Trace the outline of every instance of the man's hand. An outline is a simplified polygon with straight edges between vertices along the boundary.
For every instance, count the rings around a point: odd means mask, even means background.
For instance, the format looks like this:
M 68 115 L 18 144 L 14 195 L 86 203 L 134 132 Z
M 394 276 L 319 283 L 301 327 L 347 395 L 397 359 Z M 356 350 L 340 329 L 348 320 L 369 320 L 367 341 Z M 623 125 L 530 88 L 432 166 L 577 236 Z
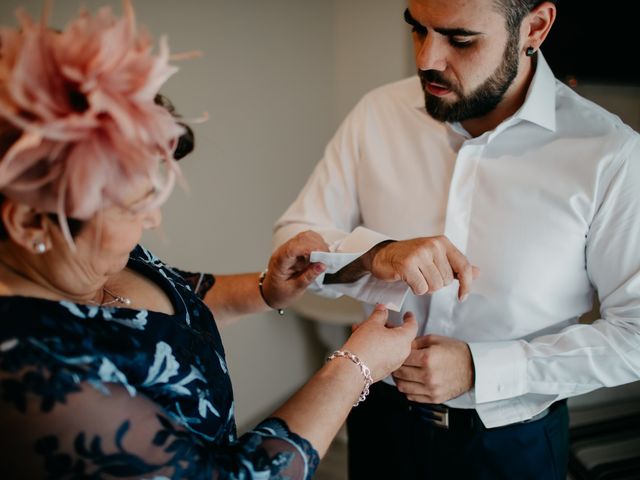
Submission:
M 434 335 L 428 335 L 414 339 L 411 352 L 401 367 L 392 374 L 399 391 L 405 394 L 409 400 L 424 403 L 442 403 L 458 396 L 472 388 L 474 384 L 474 371 L 473 360 L 468 345 L 464 342 L 452 338 Z
M 458 279 L 460 283 L 458 297 L 462 302 L 470 291 L 472 280 L 479 275 L 479 269 L 471 265 L 464 255 L 444 236 L 424 237 L 409 240 L 386 243 L 378 248 L 373 249 L 367 267 L 374 277 L 386 281 L 395 281 L 402 280 L 409 286 L 415 295 L 420 295 L 430 292 L 434 292 L 452 283 L 454 279 Z

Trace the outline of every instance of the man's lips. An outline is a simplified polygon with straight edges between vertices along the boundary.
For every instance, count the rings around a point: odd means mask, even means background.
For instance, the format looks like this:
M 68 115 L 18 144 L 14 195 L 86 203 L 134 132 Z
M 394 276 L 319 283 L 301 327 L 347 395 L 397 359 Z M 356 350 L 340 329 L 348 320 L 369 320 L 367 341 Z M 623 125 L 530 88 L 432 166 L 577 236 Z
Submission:
M 436 83 L 431 82 L 427 82 L 426 84 L 426 88 L 429 93 L 436 96 L 443 96 L 447 94 L 451 91 L 450 88 L 444 86 Z

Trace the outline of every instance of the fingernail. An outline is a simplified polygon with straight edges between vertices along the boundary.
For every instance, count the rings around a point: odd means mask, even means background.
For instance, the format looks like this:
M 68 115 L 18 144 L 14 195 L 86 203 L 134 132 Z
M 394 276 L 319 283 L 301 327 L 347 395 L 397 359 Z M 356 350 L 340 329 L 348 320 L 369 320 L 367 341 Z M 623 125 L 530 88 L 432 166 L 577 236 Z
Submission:
M 386 309 L 386 307 L 382 304 L 376 304 L 375 309 L 376 310 L 381 311 L 385 311 Z
M 318 263 L 314 265 L 314 269 L 317 273 L 321 273 L 325 270 L 326 266 L 325 265 L 321 263 Z
M 462 303 L 466 301 L 469 295 L 467 294 L 463 295 L 460 299 L 460 303 Z

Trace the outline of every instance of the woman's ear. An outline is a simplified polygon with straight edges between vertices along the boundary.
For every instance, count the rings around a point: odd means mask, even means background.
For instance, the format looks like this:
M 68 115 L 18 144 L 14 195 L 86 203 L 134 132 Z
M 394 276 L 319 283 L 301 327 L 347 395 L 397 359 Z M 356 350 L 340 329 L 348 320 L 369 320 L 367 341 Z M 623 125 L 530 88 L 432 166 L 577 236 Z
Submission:
M 26 204 L 15 202 L 10 199 L 5 198 L 0 208 L 0 215 L 6 231 L 11 241 L 32 253 L 37 254 L 45 253 L 51 246 L 51 241 L 49 235 L 48 224 L 45 213 L 38 212 Z
M 524 52 L 533 52 L 538 50 L 546 38 L 556 18 L 556 7 L 554 3 L 549 1 L 544 1 L 534 8 L 523 20 L 521 30 L 523 37 L 522 47 Z M 527 57 L 532 55 L 527 53 Z

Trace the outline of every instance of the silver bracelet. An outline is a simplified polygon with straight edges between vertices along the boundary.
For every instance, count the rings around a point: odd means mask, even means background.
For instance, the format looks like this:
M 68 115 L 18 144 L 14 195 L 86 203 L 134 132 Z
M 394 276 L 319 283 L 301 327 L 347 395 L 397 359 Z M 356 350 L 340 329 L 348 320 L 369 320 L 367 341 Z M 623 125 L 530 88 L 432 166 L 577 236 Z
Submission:
M 279 308 L 275 309 L 269 305 L 268 301 L 267 301 L 263 291 L 263 285 L 268 269 L 266 269 L 260 274 L 258 283 L 260 295 L 265 304 L 270 308 L 276 310 L 280 316 L 284 316 L 284 309 Z
M 335 358 L 340 357 L 344 357 L 349 359 L 359 367 L 362 374 L 365 380 L 365 384 L 363 389 L 359 397 L 357 402 L 353 405 L 354 407 L 365 400 L 369 393 L 369 389 L 373 382 L 370 370 L 367 365 L 362 362 L 356 355 L 349 351 L 336 350 L 327 358 L 327 362 Z

